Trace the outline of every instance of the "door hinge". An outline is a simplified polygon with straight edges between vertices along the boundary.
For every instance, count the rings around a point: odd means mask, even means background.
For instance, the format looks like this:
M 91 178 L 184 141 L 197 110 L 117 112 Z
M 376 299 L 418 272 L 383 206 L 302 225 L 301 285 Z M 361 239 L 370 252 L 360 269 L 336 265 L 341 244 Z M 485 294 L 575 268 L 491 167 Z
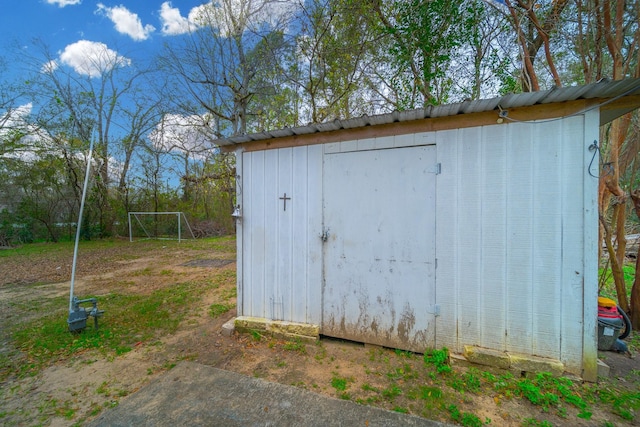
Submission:
M 436 163 L 432 173 L 436 174 L 437 175 L 441 174 L 441 163 Z

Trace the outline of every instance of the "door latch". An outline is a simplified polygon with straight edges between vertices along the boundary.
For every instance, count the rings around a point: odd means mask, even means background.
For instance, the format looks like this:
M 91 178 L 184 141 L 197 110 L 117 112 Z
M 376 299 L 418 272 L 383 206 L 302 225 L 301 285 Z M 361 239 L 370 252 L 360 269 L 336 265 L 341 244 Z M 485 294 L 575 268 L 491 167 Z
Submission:
M 323 242 L 327 242 L 329 237 L 329 229 L 324 229 L 320 237 Z

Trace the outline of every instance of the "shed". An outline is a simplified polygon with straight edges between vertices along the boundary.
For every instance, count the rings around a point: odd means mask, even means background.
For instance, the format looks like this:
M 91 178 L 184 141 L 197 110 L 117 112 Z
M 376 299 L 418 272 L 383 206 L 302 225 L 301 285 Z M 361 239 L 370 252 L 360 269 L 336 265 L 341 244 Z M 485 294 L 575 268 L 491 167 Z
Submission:
M 235 151 L 237 176 L 238 317 L 298 325 L 315 325 L 323 335 L 418 352 L 443 347 L 460 354 L 469 348 L 484 349 L 497 355 L 529 357 L 561 364 L 563 370 L 594 381 L 597 370 L 597 271 L 599 127 L 640 106 L 640 78 L 542 91 L 310 125 L 234 137 L 218 141 L 223 150 Z

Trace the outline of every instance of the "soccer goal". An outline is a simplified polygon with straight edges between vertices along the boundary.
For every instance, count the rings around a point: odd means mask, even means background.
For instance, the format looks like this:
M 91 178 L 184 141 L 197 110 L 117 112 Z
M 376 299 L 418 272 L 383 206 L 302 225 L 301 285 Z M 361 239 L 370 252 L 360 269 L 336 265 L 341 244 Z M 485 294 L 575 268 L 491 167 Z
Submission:
M 170 240 L 176 240 L 180 241 L 186 238 L 196 239 L 186 217 L 183 212 L 128 212 L 128 218 L 130 241 L 147 239 Z

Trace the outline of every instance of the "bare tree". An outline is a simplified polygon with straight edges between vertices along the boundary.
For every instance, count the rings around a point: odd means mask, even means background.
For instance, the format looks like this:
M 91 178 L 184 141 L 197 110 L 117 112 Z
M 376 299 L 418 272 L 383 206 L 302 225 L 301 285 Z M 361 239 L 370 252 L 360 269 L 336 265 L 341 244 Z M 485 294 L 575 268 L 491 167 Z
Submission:
M 30 59 L 33 67 L 40 71 L 38 83 L 34 88 L 33 96 L 42 100 L 44 106 L 39 122 L 41 128 L 49 132 L 51 140 L 58 142 L 58 146 L 62 147 L 76 141 L 85 149 L 92 140 L 95 144 L 95 157 L 97 161 L 96 194 L 98 215 L 101 233 L 112 234 L 114 217 L 109 197 L 114 169 L 119 169 L 118 187 L 121 191 L 128 171 L 132 152 L 139 144 L 146 130 L 150 129 L 155 105 L 154 101 L 138 96 L 138 85 L 148 72 L 134 67 L 130 60 L 100 43 L 79 46 L 78 49 L 84 49 L 82 61 L 68 62 L 53 56 L 44 42 L 40 41 L 38 45 L 42 56 Z M 119 165 L 114 156 L 119 149 L 124 153 L 123 163 Z M 56 128 L 53 122 L 64 126 Z
M 551 39 L 552 35 L 562 23 L 561 15 L 570 0 L 552 0 L 548 6 L 544 7 L 538 2 L 531 0 L 504 0 L 512 26 L 516 33 L 518 43 L 521 49 L 522 61 L 522 72 L 521 76 L 522 88 L 525 92 L 541 90 L 535 64 L 540 49 L 544 47 L 545 64 L 557 87 L 561 87 L 562 83 L 558 72 L 556 68 L 551 46 Z
M 269 62 L 255 60 L 251 53 L 271 33 L 278 30 L 279 21 L 274 19 L 279 2 L 271 0 L 223 0 L 217 3 L 207 3 L 201 7 L 189 33 L 183 37 L 181 42 L 167 48 L 160 61 L 162 66 L 173 78 L 170 90 L 174 95 L 175 111 L 186 116 L 202 116 L 207 121 L 214 120 L 219 126 L 212 127 L 203 122 L 203 127 L 212 132 L 212 139 L 227 135 L 239 135 L 247 132 L 251 101 L 256 92 L 255 80 L 262 67 L 269 67 Z

